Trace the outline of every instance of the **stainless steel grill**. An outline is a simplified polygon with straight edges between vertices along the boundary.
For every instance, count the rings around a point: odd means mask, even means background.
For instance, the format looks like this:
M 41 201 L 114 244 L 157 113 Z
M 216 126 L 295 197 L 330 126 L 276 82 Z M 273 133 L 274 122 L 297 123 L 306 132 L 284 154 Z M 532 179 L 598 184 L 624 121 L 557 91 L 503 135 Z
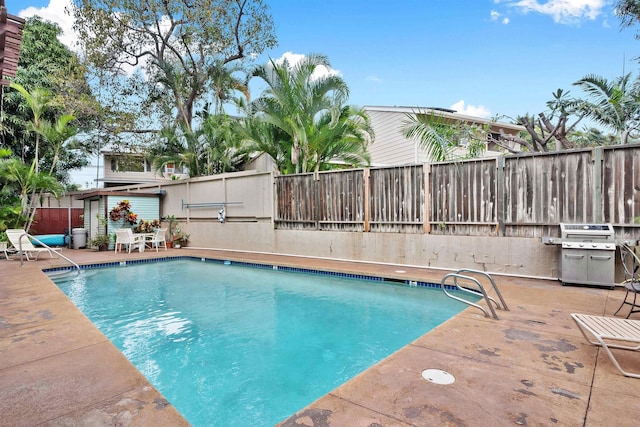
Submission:
M 603 286 L 613 288 L 615 279 L 615 254 L 616 246 L 614 230 L 612 224 L 561 224 L 561 247 L 559 265 L 560 272 L 559 278 L 563 285 L 570 284 L 576 284 L 594 286 Z

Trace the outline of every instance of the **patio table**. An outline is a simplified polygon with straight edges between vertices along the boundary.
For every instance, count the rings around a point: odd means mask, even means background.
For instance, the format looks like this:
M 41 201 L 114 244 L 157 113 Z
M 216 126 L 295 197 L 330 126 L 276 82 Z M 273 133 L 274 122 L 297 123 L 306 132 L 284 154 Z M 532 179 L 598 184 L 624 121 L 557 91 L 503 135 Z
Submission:
M 148 243 L 147 242 L 153 239 L 154 235 L 154 233 L 135 233 L 133 234 L 135 238 L 142 241 L 143 243 L 139 245 L 139 252 L 144 252 L 145 248 Z

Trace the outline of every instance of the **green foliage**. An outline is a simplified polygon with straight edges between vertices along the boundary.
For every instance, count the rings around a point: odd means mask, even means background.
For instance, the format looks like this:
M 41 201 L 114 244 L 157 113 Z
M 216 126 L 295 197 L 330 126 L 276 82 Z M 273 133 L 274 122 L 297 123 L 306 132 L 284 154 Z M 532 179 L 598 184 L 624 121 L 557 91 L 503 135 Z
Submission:
M 590 74 L 573 84 L 579 86 L 587 94 L 588 98 L 583 104 L 582 108 L 586 116 L 592 119 L 601 125 L 616 132 L 622 145 L 640 137 L 640 77 L 632 78 L 631 72 L 610 81 L 603 77 Z
M 294 65 L 285 60 L 280 64 L 272 60 L 267 64 L 254 70 L 251 76 L 261 79 L 268 85 L 260 97 L 244 108 L 247 118 L 242 123 L 242 137 L 251 143 L 251 150 L 270 154 L 281 173 L 296 173 L 323 170 L 335 167 L 338 162 L 353 166 L 369 165 L 367 146 L 373 139 L 373 131 L 363 110 L 359 110 L 345 105 L 350 91 L 343 79 L 333 74 L 318 75 L 316 71 L 323 68 L 330 69 L 330 62 L 326 56 L 312 53 Z
M 17 86 L 5 90 L 3 109 L 3 144 L 29 163 L 38 156 L 40 165 L 50 170 L 54 154 L 50 152 L 53 148 L 48 145 L 35 149 L 35 135 L 34 122 L 45 121 L 54 124 L 61 115 L 73 111 L 77 119 L 76 125 L 84 130 L 95 121 L 95 103 L 88 85 L 84 69 L 80 64 L 76 55 L 60 42 L 57 37 L 63 31 L 55 24 L 43 21 L 38 17 L 27 18 L 25 24 L 17 73 L 13 81 Z M 58 152 L 56 162 L 61 166 L 54 171 L 61 181 L 68 179 L 68 171 L 88 164 L 85 153 L 81 150 L 63 150 Z M 29 101 L 17 87 L 22 87 L 27 94 L 31 95 L 35 104 L 31 105 Z M 41 108 L 34 111 L 33 107 Z M 38 114 L 37 120 L 34 113 Z
M 0 229 L 13 228 L 20 228 L 29 229 L 35 212 L 34 204 L 37 199 L 36 195 L 46 191 L 57 197 L 62 193 L 63 189 L 60 183 L 50 174 L 43 172 L 36 172 L 34 161 L 29 167 L 19 158 L 7 156 L 6 152 L 0 156 Z
M 206 99 L 220 66 L 235 61 L 256 56 L 277 43 L 273 34 L 273 23 L 266 4 L 261 0 L 236 1 L 232 0 L 185 0 L 132 2 L 128 0 L 73 0 L 72 10 L 75 20 L 74 28 L 79 34 L 81 47 L 87 59 L 96 69 L 104 72 L 103 77 L 108 81 L 133 66 L 142 65 L 147 78 L 147 90 L 137 91 L 149 104 L 157 104 L 160 112 L 168 113 L 165 101 L 169 100 L 173 109 L 173 114 L 190 132 L 194 112 L 199 101 Z M 226 92 L 222 91 L 215 94 L 218 98 Z
M 219 173 L 236 171 L 244 164 L 247 158 L 247 153 L 242 146 L 239 133 L 235 130 L 237 126 L 236 120 L 224 115 L 214 115 L 202 114 L 199 128 L 192 130 L 187 129 L 183 124 L 164 128 L 160 134 L 160 142 L 151 147 L 149 157 L 154 167 L 158 171 L 168 164 L 175 164 L 179 169 L 186 168 L 190 177 L 210 175 Z
M 402 126 L 403 135 L 407 138 L 417 140 L 421 147 L 432 161 L 444 161 L 462 158 L 475 158 L 481 156 L 486 146 L 487 136 L 490 130 L 490 124 L 482 126 L 461 121 L 455 121 L 431 112 L 424 113 L 417 111 L 412 114 L 407 114 Z M 456 154 L 456 149 L 462 145 L 466 146 L 464 155 Z

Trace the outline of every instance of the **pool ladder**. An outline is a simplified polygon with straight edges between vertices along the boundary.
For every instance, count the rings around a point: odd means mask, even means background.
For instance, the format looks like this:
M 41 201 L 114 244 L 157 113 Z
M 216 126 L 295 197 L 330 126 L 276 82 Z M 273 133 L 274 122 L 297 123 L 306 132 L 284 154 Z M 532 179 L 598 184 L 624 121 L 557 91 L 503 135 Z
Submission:
M 444 293 L 449 297 L 479 309 L 485 314 L 485 317 L 492 317 L 495 319 L 499 319 L 496 313 L 495 308 L 507 311 L 509 310 L 493 278 L 487 273 L 479 270 L 469 269 L 460 269 L 453 273 L 450 273 L 444 276 L 441 281 L 441 287 Z M 452 282 L 452 284 L 457 290 L 481 297 L 485 300 L 491 313 L 491 316 L 485 308 L 477 304 L 448 292 L 446 288 L 447 282 Z M 488 280 L 491 284 L 500 302 L 488 295 L 484 287 L 478 278 L 473 276 L 479 276 Z M 475 288 L 470 287 L 475 285 Z

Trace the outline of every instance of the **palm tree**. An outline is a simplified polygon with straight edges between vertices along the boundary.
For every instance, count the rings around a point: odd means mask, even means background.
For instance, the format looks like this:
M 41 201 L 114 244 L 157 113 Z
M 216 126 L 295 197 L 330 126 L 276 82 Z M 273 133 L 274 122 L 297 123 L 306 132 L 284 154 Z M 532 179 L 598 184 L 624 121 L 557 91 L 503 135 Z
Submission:
M 161 142 L 151 148 L 149 157 L 155 170 L 159 170 L 166 165 L 172 163 L 181 168 L 187 168 L 190 177 L 202 176 L 225 172 L 235 171 L 246 161 L 246 152 L 241 145 L 241 135 L 234 131 L 235 125 L 232 118 L 225 115 L 210 115 L 206 112 L 198 114 L 202 124 L 195 130 L 190 130 L 182 123 L 176 126 L 163 128 L 160 133 Z
M 31 131 L 35 132 L 35 145 L 34 149 L 35 167 L 35 173 L 38 173 L 39 169 L 39 156 L 40 146 L 39 148 L 40 135 L 39 131 L 42 123 L 42 118 L 45 112 L 51 105 L 53 98 L 53 94 L 47 89 L 39 87 L 30 92 L 28 92 L 21 84 L 13 83 L 9 86 L 17 91 L 23 96 L 33 115 L 33 117 L 29 126 Z
M 77 134 L 79 130 L 76 126 L 71 123 L 77 118 L 73 115 L 68 114 L 64 114 L 58 118 L 54 124 L 52 124 L 47 121 L 43 121 L 38 129 L 38 133 L 51 145 L 52 153 L 51 163 L 50 167 L 49 174 L 53 174 L 57 166 L 64 143 Z
M 631 80 L 631 72 L 610 82 L 605 78 L 595 75 L 588 75 L 573 84 L 582 88 L 590 99 L 585 102 L 584 109 L 585 115 L 598 123 L 615 131 L 620 136 L 620 144 L 626 144 L 629 140 L 638 137 L 637 133 L 640 129 L 640 79 Z
M 198 138 L 197 132 L 194 132 L 187 128 L 186 124 L 179 122 L 179 124 L 172 126 L 166 126 L 162 128 L 159 134 L 161 141 L 151 148 L 149 156 L 155 170 L 160 170 L 168 164 L 175 164 L 179 169 L 187 168 L 190 177 L 200 176 L 202 171 L 201 164 L 201 159 L 205 158 L 205 148 Z
M 236 73 L 244 71 L 244 68 L 238 64 L 232 65 L 219 61 L 209 69 L 209 73 L 210 85 L 213 91 L 214 101 L 214 114 L 219 115 L 224 115 L 224 104 L 232 99 L 232 95 L 233 91 L 240 91 L 248 101 L 250 97 L 248 85 L 242 80 L 233 75 Z
M 254 70 L 251 76 L 261 78 L 267 84 L 267 88 L 260 97 L 251 104 L 251 113 L 255 112 L 258 118 L 276 128 L 258 124 L 251 120 L 245 121 L 246 135 L 253 135 L 255 147 L 268 143 L 281 145 L 280 147 L 262 148 L 266 152 L 278 156 L 282 155 L 282 145 L 290 149 L 289 159 L 295 173 L 306 172 L 325 168 L 328 161 L 340 156 L 345 161 L 355 160 L 357 164 L 368 163 L 366 147 L 374 136 L 363 111 L 358 112 L 344 106 L 349 94 L 348 87 L 342 78 L 334 74 L 317 75 L 320 67 L 331 68 L 327 56 L 312 53 L 293 65 L 286 60 L 281 63 L 270 60 L 268 64 Z M 274 157 L 278 166 L 287 169 L 284 159 Z M 279 132 L 283 132 L 287 137 L 287 142 L 283 141 Z
M 406 119 L 402 125 L 402 131 L 404 136 L 409 139 L 417 139 L 421 147 L 430 159 L 437 162 L 449 160 L 453 158 L 455 149 L 457 145 L 456 136 L 456 130 L 454 125 L 447 124 L 443 118 L 433 113 L 427 114 L 413 113 L 415 114 L 407 114 Z
M 309 151 L 315 155 L 308 164 L 308 168 L 315 171 L 333 169 L 337 162 L 352 166 L 368 166 L 370 162 L 370 157 L 366 147 L 373 141 L 374 133 L 370 123 L 369 118 L 364 109 L 359 109 L 349 106 L 344 106 L 335 118 L 330 112 L 326 112 L 316 121 L 308 138 L 310 147 Z
M 237 120 L 224 114 L 209 115 L 205 112 L 202 116 L 202 123 L 199 130 L 199 136 L 205 144 L 206 155 L 205 172 L 206 175 L 236 171 L 246 162 L 248 152 L 243 147 L 241 134 L 236 131 L 237 127 Z
M 57 181 L 53 175 L 43 172 L 36 172 L 36 164 L 35 159 L 30 166 L 26 165 L 22 160 L 14 157 L 9 157 L 0 159 L 0 183 L 2 183 L 2 188 L 3 198 L 9 198 L 13 194 L 19 199 L 20 213 L 17 218 L 23 223 L 26 222 L 25 230 L 29 230 L 34 219 L 35 211 L 33 194 L 40 192 L 48 192 L 52 194 L 56 197 L 63 192 L 63 186 Z M 11 211 L 16 213 L 17 209 Z

